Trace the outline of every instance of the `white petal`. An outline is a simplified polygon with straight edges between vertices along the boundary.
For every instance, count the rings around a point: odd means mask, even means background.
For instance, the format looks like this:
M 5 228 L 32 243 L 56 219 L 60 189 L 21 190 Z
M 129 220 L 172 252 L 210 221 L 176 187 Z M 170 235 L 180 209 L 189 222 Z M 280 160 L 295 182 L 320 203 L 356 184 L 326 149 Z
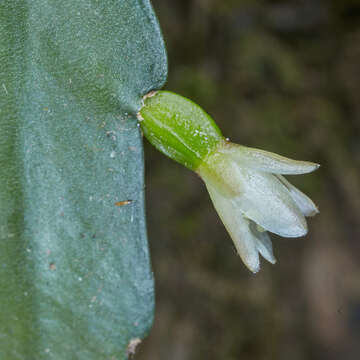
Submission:
M 265 231 L 260 231 L 258 230 L 258 226 L 253 222 L 251 222 L 250 226 L 250 230 L 253 232 L 256 237 L 256 245 L 259 252 L 266 260 L 275 265 L 276 261 L 276 260 L 273 253 L 273 249 L 271 240 L 269 234 Z
M 249 167 L 256 170 L 278 174 L 302 174 L 311 172 L 317 169 L 320 165 L 312 162 L 293 160 L 274 153 L 258 149 L 243 146 L 231 143 L 228 143 L 219 149 L 219 152 L 230 155 L 233 159 L 239 163 L 239 165 Z
M 280 175 L 276 175 L 281 182 L 285 185 L 296 204 L 300 209 L 302 213 L 306 216 L 313 216 L 320 212 L 319 211 L 317 207 L 311 199 L 294 186 L 284 177 Z
M 232 177 L 237 178 L 242 187 L 242 193 L 238 196 L 234 198 L 234 200 L 245 216 L 269 231 L 285 237 L 298 237 L 307 234 L 307 226 L 305 218 L 285 187 L 274 175 L 237 166 Z
M 250 271 L 254 273 L 258 272 L 260 268 L 260 263 L 258 251 L 256 243 L 256 238 L 249 228 L 249 221 L 243 218 L 241 212 L 236 203 L 231 199 L 225 197 L 213 187 L 210 184 L 206 183 L 206 185 L 215 208 L 230 235 L 241 258 Z

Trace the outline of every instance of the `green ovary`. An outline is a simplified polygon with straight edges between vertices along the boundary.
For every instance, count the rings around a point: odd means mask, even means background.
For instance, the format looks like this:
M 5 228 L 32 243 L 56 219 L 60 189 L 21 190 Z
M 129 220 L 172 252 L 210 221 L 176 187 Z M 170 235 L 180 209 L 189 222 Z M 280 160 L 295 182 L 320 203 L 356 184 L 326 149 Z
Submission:
M 144 105 L 138 114 L 138 118 L 140 122 L 142 131 L 147 139 L 160 151 L 172 159 L 182 164 L 192 170 L 196 170 L 201 164 L 205 158 L 213 152 L 224 139 L 220 130 L 210 116 L 202 109 L 190 100 L 171 92 L 165 91 L 159 91 L 145 96 L 144 101 Z

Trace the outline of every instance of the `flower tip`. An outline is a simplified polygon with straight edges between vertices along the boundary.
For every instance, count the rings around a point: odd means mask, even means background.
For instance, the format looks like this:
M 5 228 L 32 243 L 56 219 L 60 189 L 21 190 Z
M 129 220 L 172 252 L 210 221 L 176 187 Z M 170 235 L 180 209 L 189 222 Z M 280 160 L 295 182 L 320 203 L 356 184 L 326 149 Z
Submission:
M 309 173 L 310 173 L 317 170 L 320 166 L 320 164 L 312 162 L 306 161 L 301 162 L 303 165 L 303 171 L 301 172 L 299 172 L 299 174 L 304 173 L 302 174 Z
M 261 266 L 260 261 L 255 264 L 253 264 L 245 263 L 246 267 L 255 275 L 256 274 L 261 270 Z M 270 262 L 270 263 L 274 265 L 277 261 L 273 255 L 271 256 L 266 256 L 266 258 L 265 259 Z
M 293 238 L 302 237 L 306 235 L 308 233 L 308 229 L 306 221 L 302 222 L 299 222 L 290 226 L 289 226 L 279 235 L 281 236 L 289 238 Z
M 258 273 L 260 270 L 260 261 L 259 256 L 257 250 L 254 251 L 256 251 L 255 254 L 249 255 L 251 254 L 246 255 L 242 252 L 241 254 L 239 251 L 239 249 L 237 249 L 238 254 L 245 265 L 248 269 L 250 271 L 254 274 Z
M 319 169 L 321 165 L 317 163 L 310 163 L 313 164 L 313 170 L 311 171 L 314 171 L 318 169 L 318 167 Z
M 277 262 L 277 261 L 273 256 L 271 259 L 267 259 L 271 264 L 275 265 Z
M 317 206 L 315 204 L 314 207 L 312 210 L 312 212 L 307 213 L 306 216 L 308 217 L 312 217 L 318 214 L 319 212 L 320 214 L 320 212 Z
M 260 261 L 259 256 L 257 251 L 256 249 L 254 254 L 246 254 L 238 252 L 239 255 L 242 260 L 248 269 L 254 274 L 258 273 L 260 270 Z
M 306 226 L 298 226 L 296 230 L 295 229 L 294 234 L 295 234 L 297 235 L 293 237 L 301 237 L 305 236 L 308 232 L 308 227 Z
M 251 266 L 247 265 L 248 269 L 254 274 L 257 274 L 260 270 L 260 263 L 256 264 L 255 266 Z

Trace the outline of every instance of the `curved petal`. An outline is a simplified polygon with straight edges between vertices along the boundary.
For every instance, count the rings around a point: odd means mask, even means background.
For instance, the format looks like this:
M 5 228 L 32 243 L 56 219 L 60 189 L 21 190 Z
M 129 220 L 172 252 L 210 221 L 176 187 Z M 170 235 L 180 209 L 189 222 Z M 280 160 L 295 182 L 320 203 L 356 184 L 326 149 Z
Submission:
M 238 196 L 234 198 L 234 200 L 245 216 L 269 231 L 285 237 L 298 237 L 307 234 L 307 226 L 305 218 L 285 187 L 274 175 L 238 166 L 232 176 L 237 177 L 243 188 L 243 192 Z
M 225 197 L 212 186 L 205 181 L 208 191 L 213 202 L 214 206 L 231 237 L 241 258 L 250 271 L 254 273 L 258 272 L 260 269 L 260 263 L 258 251 L 256 243 L 256 238 L 249 228 L 249 220 L 244 219 L 236 202 L 231 199 Z
M 317 207 L 311 199 L 293 185 L 284 177 L 281 175 L 276 175 L 276 176 L 283 184 L 288 190 L 292 198 L 303 214 L 308 217 L 316 215 L 319 211 Z
M 257 225 L 253 222 L 251 221 L 250 225 L 250 229 L 254 234 L 256 238 L 256 246 L 260 254 L 268 261 L 273 264 L 275 264 L 276 260 L 273 253 L 273 249 L 271 240 L 269 234 L 265 231 L 259 231 Z
M 259 149 L 247 147 L 231 143 L 228 143 L 219 149 L 219 152 L 230 155 L 240 166 L 245 166 L 256 170 L 278 174 L 302 174 L 311 172 L 317 169 L 320 165 L 313 162 L 293 160 L 277 154 Z

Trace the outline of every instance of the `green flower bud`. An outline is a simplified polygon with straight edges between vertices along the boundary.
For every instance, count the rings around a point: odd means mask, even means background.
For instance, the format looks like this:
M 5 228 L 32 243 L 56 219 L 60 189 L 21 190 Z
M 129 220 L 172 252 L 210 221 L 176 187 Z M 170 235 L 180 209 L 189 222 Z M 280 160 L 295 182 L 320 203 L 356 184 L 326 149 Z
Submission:
M 196 170 L 200 165 L 205 157 L 212 153 L 223 140 L 223 136 L 213 119 L 201 108 L 196 104 L 190 100 L 171 92 L 165 91 L 159 91 L 148 94 L 144 99 L 144 105 L 138 114 L 138 118 L 140 122 L 142 131 L 147 139 L 160 151 L 172 159 L 182 164 L 192 170 Z
M 259 254 L 272 263 L 276 262 L 272 248 L 272 243 L 267 231 L 286 237 L 300 237 L 307 233 L 306 217 L 315 215 L 318 211 L 314 203 L 304 194 L 288 182 L 283 175 L 292 175 L 308 173 L 317 169 L 319 165 L 311 162 L 294 160 L 272 153 L 231 143 L 224 138 L 212 118 L 193 102 L 174 93 L 163 91 L 149 93 L 144 99 L 144 104 L 138 115 L 142 130 L 147 139 L 159 150 L 174 160 L 197 172 L 205 183 L 215 208 L 234 242 L 236 249 L 247 267 L 254 273 L 260 269 Z

